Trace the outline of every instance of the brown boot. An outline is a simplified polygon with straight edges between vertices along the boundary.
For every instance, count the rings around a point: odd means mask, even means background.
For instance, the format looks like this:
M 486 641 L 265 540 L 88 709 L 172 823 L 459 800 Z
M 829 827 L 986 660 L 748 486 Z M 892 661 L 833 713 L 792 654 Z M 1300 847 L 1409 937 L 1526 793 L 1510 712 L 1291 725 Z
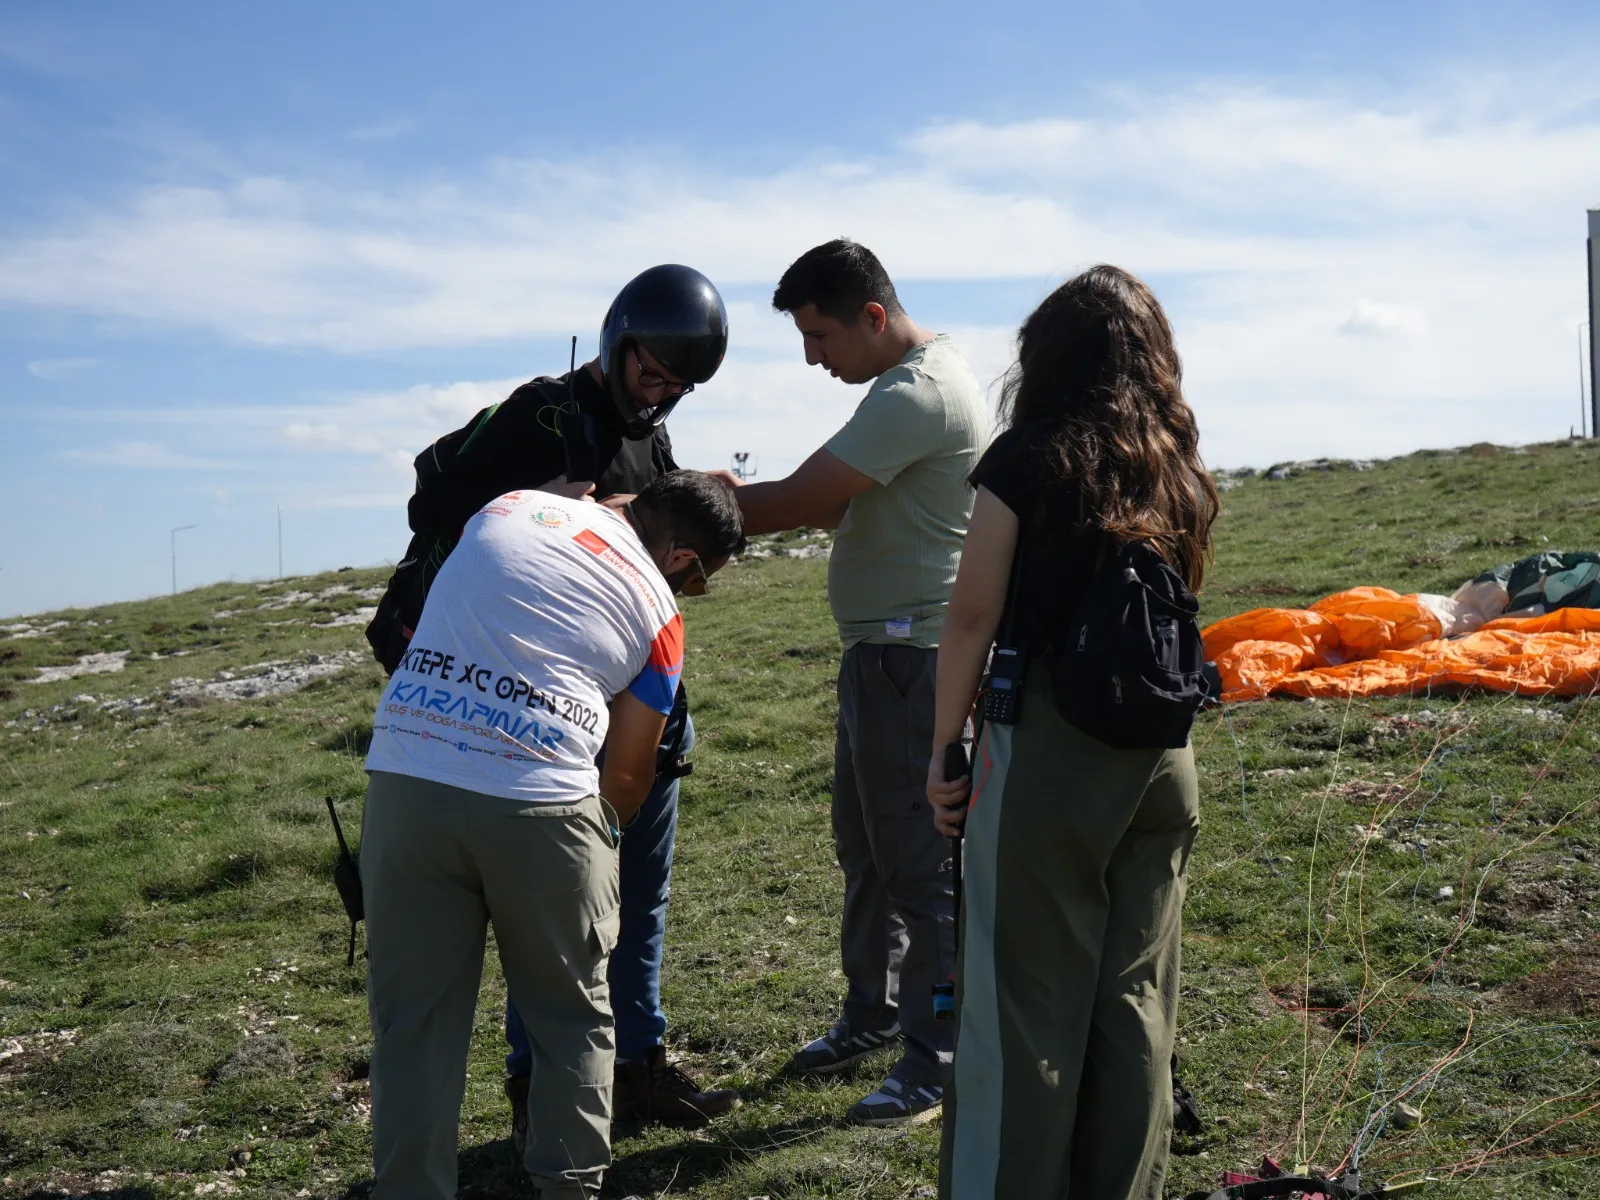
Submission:
M 512 1139 L 518 1160 L 520 1163 L 526 1150 L 528 1134 L 528 1097 L 530 1082 L 530 1075 L 522 1074 L 508 1077 L 505 1081 L 505 1093 L 512 1106 Z
M 617 1063 L 615 1070 L 613 1111 L 615 1120 L 654 1122 L 687 1127 L 699 1126 L 740 1106 L 741 1101 L 737 1093 L 730 1089 L 700 1091 L 694 1080 L 680 1068 L 668 1062 L 664 1046 L 656 1045 L 644 1059 Z

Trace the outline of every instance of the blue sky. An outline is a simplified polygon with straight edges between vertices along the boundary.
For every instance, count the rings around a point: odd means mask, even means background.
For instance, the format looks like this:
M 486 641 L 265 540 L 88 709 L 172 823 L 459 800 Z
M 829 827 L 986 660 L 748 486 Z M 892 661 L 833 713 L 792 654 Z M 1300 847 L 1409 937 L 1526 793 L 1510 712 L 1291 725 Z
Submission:
M 1600 204 L 1600 11 L 1592 5 L 1399 4 L 567 5 L 60 4 L 0 8 L 0 405 L 0 492 L 14 518 L 0 537 L 0 613 L 149 595 L 169 586 L 169 529 L 180 524 L 179 585 L 275 574 L 280 505 L 288 572 L 391 561 L 404 548 L 410 458 L 427 442 L 531 375 L 564 369 L 569 334 L 590 354 L 608 297 L 636 271 L 659 260 L 694 263 L 720 283 L 733 315 L 729 362 L 672 420 L 682 462 L 714 467 L 749 449 L 766 476 L 788 470 L 847 416 L 859 394 L 804 366 L 796 334 L 766 306 L 776 275 L 811 243 L 848 233 L 879 251 L 914 317 L 956 335 L 986 382 L 1004 371 L 1016 324 L 1056 281 L 1099 260 L 1144 274 L 1172 314 L 1208 461 L 1226 467 L 1328 453 L 1370 456 L 1485 439 L 1517 443 L 1563 436 L 1579 417 L 1577 325 L 1584 320 L 1584 209 Z

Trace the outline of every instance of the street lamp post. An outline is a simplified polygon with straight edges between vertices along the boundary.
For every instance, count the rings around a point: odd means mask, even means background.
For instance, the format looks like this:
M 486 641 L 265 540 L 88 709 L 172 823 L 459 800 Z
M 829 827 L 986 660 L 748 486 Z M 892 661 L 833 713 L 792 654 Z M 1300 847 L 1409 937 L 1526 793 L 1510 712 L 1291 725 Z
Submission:
M 174 527 L 171 532 L 172 593 L 175 597 L 177 593 L 176 556 L 176 533 L 196 528 L 197 524 L 191 524 L 179 527 Z

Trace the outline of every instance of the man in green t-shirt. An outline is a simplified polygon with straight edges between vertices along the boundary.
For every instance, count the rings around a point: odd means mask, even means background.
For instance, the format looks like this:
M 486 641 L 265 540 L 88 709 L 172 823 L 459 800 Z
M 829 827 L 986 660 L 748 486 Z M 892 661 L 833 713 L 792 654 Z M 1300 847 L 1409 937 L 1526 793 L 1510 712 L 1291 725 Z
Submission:
M 933 830 L 924 795 L 935 702 L 934 672 L 938 641 L 973 500 L 966 479 L 986 444 L 990 418 L 981 388 L 949 338 L 919 327 L 904 311 L 882 265 L 869 249 L 844 239 L 814 247 L 788 268 L 773 295 L 774 308 L 791 316 L 803 339 L 807 360 L 848 384 L 873 384 L 848 422 L 790 476 L 736 488 L 748 534 L 806 526 L 838 528 L 829 567 L 828 596 L 844 647 L 839 676 L 832 820 L 837 857 L 846 879 L 841 955 L 848 990 L 841 1017 L 831 1030 L 793 1055 L 788 1070 L 803 1075 L 830 1075 L 903 1038 L 903 1055 L 880 1087 L 850 1109 L 853 1122 L 896 1125 L 941 1102 L 952 1055 L 952 1022 L 935 1021 L 931 989 L 954 973 L 954 925 L 949 842 Z

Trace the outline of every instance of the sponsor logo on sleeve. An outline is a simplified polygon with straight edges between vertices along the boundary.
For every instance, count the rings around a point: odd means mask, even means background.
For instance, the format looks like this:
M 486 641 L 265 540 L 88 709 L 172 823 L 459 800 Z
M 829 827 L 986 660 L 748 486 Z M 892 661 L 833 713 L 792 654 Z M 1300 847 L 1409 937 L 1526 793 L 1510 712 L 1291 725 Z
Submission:
M 659 607 L 653 589 L 638 568 L 592 529 L 583 529 L 574 535 L 574 541 L 626 577 L 652 610 Z

